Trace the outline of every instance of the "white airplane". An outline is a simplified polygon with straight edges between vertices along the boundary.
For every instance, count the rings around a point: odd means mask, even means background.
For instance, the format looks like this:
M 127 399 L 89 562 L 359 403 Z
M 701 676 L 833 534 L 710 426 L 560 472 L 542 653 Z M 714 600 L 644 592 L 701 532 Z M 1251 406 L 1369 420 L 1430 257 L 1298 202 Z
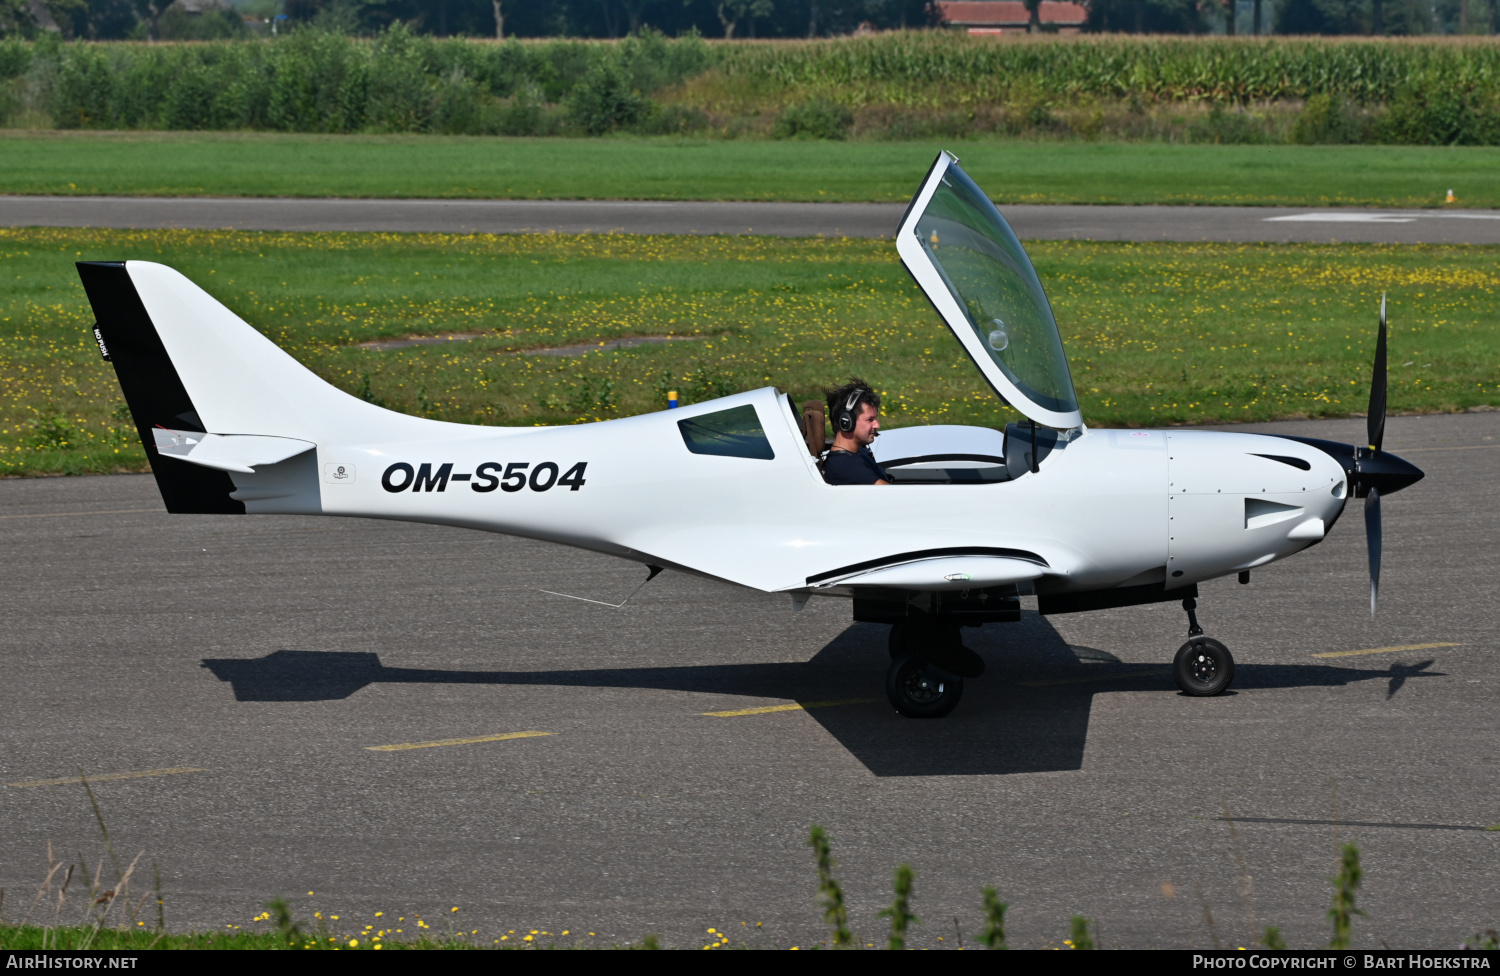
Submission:
M 960 641 L 960 627 L 1019 620 L 1019 596 L 1034 593 L 1043 615 L 1182 600 L 1190 634 L 1173 662 L 1176 682 L 1187 695 L 1217 695 L 1233 678 L 1233 659 L 1224 645 L 1204 635 L 1194 615 L 1197 582 L 1266 566 L 1320 541 L 1353 497 L 1365 497 L 1374 613 L 1380 554 L 1379 498 L 1421 479 L 1422 471 L 1381 449 L 1385 407 L 1385 315 L 1382 301 L 1367 448 L 1292 437 L 1184 430 L 1091 429 L 1084 425 L 1053 315 L 1037 274 L 1004 218 L 949 153 L 937 158 L 899 226 L 899 257 L 998 396 L 1027 419 L 1004 429 L 948 425 L 892 429 L 876 440 L 875 453 L 895 484 L 835 487 L 824 482 L 817 457 L 826 449 L 821 406 L 806 413 L 771 387 L 645 415 L 565 427 L 495 428 L 422 419 L 376 407 L 327 384 L 182 275 L 160 264 L 84 262 L 77 265 L 97 320 L 94 337 L 114 366 L 168 510 L 173 513 L 317 514 L 439 523 L 550 541 L 641 562 L 653 577 L 665 567 L 789 596 L 795 610 L 815 596 L 851 599 L 854 620 L 892 625 L 887 694 L 901 715 L 932 718 L 949 713 L 984 662 Z

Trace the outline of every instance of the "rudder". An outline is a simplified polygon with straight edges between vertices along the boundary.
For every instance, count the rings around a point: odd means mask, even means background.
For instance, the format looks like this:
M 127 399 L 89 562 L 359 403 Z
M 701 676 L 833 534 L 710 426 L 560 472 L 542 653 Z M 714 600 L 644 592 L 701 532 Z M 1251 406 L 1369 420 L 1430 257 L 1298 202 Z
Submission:
M 111 362 L 168 511 L 175 514 L 245 514 L 245 504 L 228 496 L 237 489 L 228 473 L 195 465 L 160 453 L 155 446 L 152 428 L 207 432 L 204 424 L 149 317 L 123 262 L 80 262 L 76 265 L 96 318 L 95 335 L 105 359 Z

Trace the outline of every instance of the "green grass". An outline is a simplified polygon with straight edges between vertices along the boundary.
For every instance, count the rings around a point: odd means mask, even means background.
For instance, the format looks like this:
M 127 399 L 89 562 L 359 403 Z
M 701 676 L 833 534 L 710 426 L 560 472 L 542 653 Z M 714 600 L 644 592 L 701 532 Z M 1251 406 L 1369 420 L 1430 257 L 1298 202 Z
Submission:
M 287 948 L 285 940 L 276 932 L 241 932 L 159 933 L 142 928 L 136 930 L 104 928 L 97 931 L 91 926 L 64 926 L 55 928 L 32 925 L 0 925 L 0 949 L 11 951 L 50 949 L 69 949 L 84 945 L 91 951 L 109 951 L 185 949 L 199 950 L 246 949 L 270 950 Z M 468 946 L 443 941 L 423 940 L 419 942 L 390 942 L 385 948 L 418 948 L 425 949 L 464 948 Z M 305 945 L 320 948 L 348 948 L 346 939 L 330 943 L 327 936 Z
M 453 421 L 513 425 L 574 422 L 659 409 L 672 388 L 687 401 L 773 384 L 804 400 L 849 373 L 861 373 L 885 393 L 888 425 L 942 422 L 997 424 L 1009 420 L 905 273 L 887 241 L 758 238 L 528 235 L 499 236 L 79 230 L 0 230 L 0 474 L 137 470 L 145 466 L 109 366 L 101 361 L 89 332 L 93 318 L 71 263 L 80 259 L 151 259 L 177 267 L 329 381 L 394 409 Z M 1253 421 L 1282 417 L 1347 415 L 1365 408 L 1379 295 L 1388 290 L 1391 304 L 1391 411 L 1441 411 L 1500 404 L 1500 249 L 1489 247 L 1042 242 L 1030 247 L 1062 327 L 1085 418 L 1093 426 Z M 516 352 L 629 335 L 690 335 L 696 339 L 565 358 Z M 474 340 L 379 351 L 352 345 L 375 338 L 470 333 Z
M 18 951 L 86 948 L 90 951 L 172 950 L 261 950 L 308 949 L 363 950 L 521 948 L 636 948 L 640 946 L 599 946 L 592 941 L 569 938 L 560 941 L 549 932 L 546 942 L 522 943 L 523 936 L 510 935 L 503 941 L 458 933 L 450 937 L 435 936 L 411 937 L 404 935 L 374 939 L 367 930 L 333 935 L 326 931 L 305 934 L 289 947 L 286 938 L 276 931 L 242 931 L 237 927 L 224 931 L 175 933 L 161 933 L 145 928 L 96 928 L 91 925 L 48 926 L 0 924 L 0 951 Z
M 86 195 L 669 199 L 905 202 L 940 148 L 951 148 L 998 201 L 1016 203 L 1196 204 L 1431 207 L 1441 205 L 1448 187 L 1455 189 L 1461 207 L 1500 207 L 1500 147 L 1240 146 L 1026 141 L 994 139 L 898 142 L 767 141 L 629 137 L 594 139 L 412 136 L 328 136 L 257 133 L 70 133 L 9 131 L 0 142 L 0 193 Z

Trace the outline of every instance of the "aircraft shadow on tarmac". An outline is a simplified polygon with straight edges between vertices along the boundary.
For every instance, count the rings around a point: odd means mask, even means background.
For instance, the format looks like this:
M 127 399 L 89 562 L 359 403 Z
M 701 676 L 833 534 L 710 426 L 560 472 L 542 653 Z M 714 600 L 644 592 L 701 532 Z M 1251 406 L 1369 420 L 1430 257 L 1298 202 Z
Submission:
M 930 775 L 981 775 L 1081 769 L 1092 699 L 1096 693 L 1128 691 L 1178 695 L 1166 663 L 1127 665 L 1105 651 L 1066 644 L 1045 619 L 1027 611 L 1021 623 L 965 631 L 965 641 L 987 660 L 987 674 L 968 683 L 957 711 L 939 721 L 906 720 L 895 715 L 883 698 L 887 627 L 854 623 L 806 662 L 538 671 L 472 671 L 386 667 L 375 653 L 280 650 L 258 659 L 205 659 L 202 666 L 230 685 L 238 701 L 314 702 L 346 699 L 371 683 L 432 683 L 637 688 L 702 693 L 706 709 L 725 709 L 724 695 L 816 703 L 842 699 L 872 699 L 861 704 L 808 708 L 808 714 L 877 776 Z M 1275 665 L 1237 664 L 1235 684 L 1225 699 L 1242 690 L 1346 685 L 1354 682 L 1388 679 L 1388 699 L 1412 678 L 1439 676 L 1428 661 L 1373 670 L 1321 664 Z

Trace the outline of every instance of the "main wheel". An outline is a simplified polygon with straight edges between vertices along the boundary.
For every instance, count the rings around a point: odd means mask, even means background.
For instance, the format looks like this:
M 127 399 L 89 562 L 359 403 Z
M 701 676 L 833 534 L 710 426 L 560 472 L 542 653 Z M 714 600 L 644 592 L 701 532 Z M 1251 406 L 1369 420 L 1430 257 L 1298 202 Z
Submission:
M 939 718 L 951 712 L 962 696 L 963 679 L 935 667 L 923 659 L 911 654 L 903 654 L 892 662 L 887 672 L 886 691 L 891 704 L 903 716 L 914 718 Z
M 1202 697 L 1218 695 L 1231 685 L 1234 675 L 1233 657 L 1223 644 L 1211 638 L 1195 636 L 1179 649 L 1173 662 L 1173 677 L 1181 691 L 1189 696 Z

